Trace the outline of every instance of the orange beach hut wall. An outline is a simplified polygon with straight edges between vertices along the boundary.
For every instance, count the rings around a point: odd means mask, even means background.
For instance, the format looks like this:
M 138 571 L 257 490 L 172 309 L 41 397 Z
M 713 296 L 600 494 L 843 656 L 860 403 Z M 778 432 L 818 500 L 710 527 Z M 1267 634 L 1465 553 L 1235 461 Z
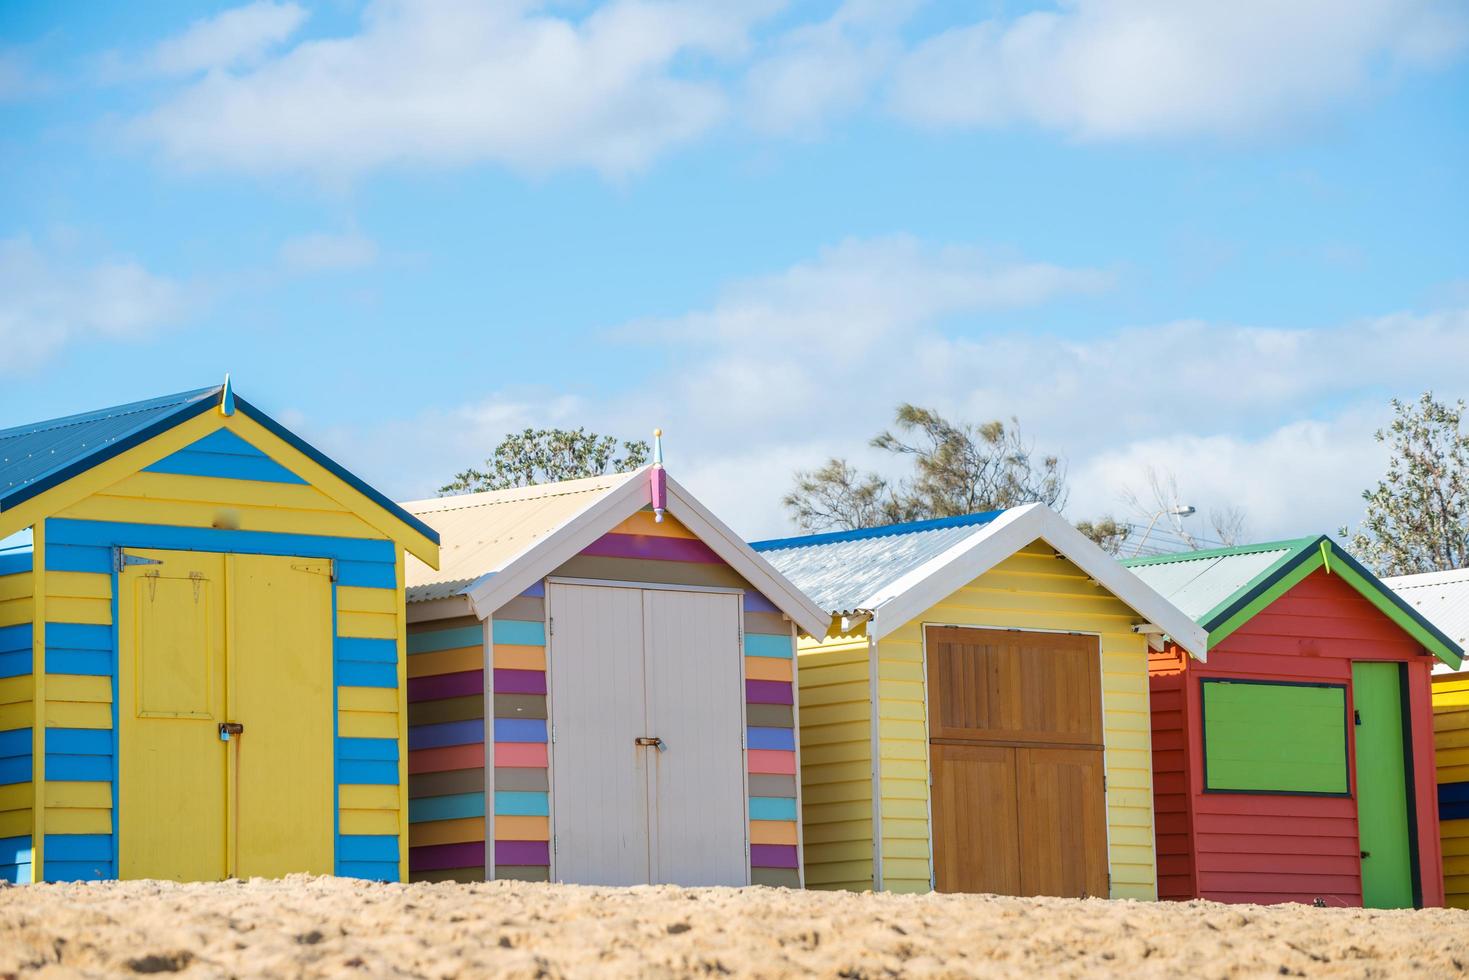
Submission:
M 405 870 L 407 839 L 402 570 L 406 553 L 429 565 L 437 562 L 437 534 L 234 393 L 226 384 L 0 431 L 0 612 L 0 879 L 23 881 L 154 877 L 194 881 L 305 872 L 400 880 Z
M 793 649 L 796 628 L 823 628 L 827 617 L 656 465 L 633 473 L 405 504 L 444 536 L 442 571 L 411 563 L 408 572 L 410 870 L 412 880 L 549 880 L 592 884 L 801 885 Z

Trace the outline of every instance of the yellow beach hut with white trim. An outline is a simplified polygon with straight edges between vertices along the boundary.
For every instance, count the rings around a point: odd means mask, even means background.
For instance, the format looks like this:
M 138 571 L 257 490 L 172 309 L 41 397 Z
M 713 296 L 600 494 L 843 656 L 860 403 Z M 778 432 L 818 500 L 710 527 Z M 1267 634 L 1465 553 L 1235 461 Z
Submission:
M 0 431 L 0 879 L 16 882 L 129 878 L 204 880 L 304 872 L 399 880 L 407 867 L 404 555 L 437 564 L 438 534 L 234 393 L 226 384 Z
M 833 616 L 827 636 L 800 639 L 798 658 L 805 875 L 807 887 L 1154 899 L 1156 893 L 1147 663 L 1151 646 L 1167 635 L 1201 660 L 1207 653 L 1203 630 L 1046 506 L 1034 504 L 1000 511 L 884 527 L 757 542 L 753 548 Z

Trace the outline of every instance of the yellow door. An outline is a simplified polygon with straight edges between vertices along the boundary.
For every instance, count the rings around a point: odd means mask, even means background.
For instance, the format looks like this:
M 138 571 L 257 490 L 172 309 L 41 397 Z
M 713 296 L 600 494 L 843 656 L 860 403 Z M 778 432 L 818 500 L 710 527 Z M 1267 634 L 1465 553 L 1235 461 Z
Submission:
M 234 744 L 235 766 L 234 875 L 276 877 L 295 872 L 332 874 L 334 867 L 331 591 L 330 562 L 317 559 L 242 555 L 230 557 L 230 596 L 229 691 L 231 717 L 245 728 Z
M 217 554 L 140 551 L 128 551 L 130 561 L 146 562 L 124 566 L 119 583 L 120 638 L 118 708 L 121 747 L 118 795 L 121 878 L 218 880 L 227 874 L 226 809 L 227 774 L 226 747 L 219 739 L 218 724 L 225 720 L 225 573 L 223 556 Z
M 120 877 L 201 880 L 333 871 L 331 566 L 326 560 L 128 549 L 119 587 L 121 649 L 119 658 L 120 780 Z M 228 722 L 243 729 L 224 742 L 220 724 Z

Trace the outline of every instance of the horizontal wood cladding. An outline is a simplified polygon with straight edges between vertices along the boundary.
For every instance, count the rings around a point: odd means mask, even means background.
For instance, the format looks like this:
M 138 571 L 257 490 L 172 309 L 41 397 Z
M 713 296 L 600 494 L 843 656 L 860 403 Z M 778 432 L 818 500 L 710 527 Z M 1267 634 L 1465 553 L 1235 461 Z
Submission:
M 1162 669 L 1150 674 L 1156 837 L 1160 900 L 1186 900 L 1192 898 L 1195 890 L 1191 809 L 1189 805 L 1189 755 L 1186 722 L 1185 676 L 1176 657 L 1154 658 Z

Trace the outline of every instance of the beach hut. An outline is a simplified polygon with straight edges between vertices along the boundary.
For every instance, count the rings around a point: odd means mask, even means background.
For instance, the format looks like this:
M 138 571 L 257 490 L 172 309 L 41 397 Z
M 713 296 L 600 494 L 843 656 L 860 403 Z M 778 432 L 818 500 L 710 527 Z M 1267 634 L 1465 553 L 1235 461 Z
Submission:
M 1259 903 L 1302 902 L 1339 906 L 1407 907 L 1443 905 L 1429 677 L 1435 661 L 1457 666 L 1463 650 L 1328 538 L 1315 538 L 1129 560 L 1130 570 L 1193 617 L 1209 634 L 1208 664 L 1192 663 L 1173 646 L 1155 655 L 1150 663 L 1161 898 Z
M 1147 672 L 1149 641 L 1168 632 L 1201 657 L 1205 654 L 1204 632 L 1046 506 L 1035 504 L 989 513 L 761 542 L 752 546 L 829 613 L 828 628 L 801 640 L 798 656 L 807 887 L 1145 898 L 1155 897 Z
M 1452 671 L 1444 664 L 1437 664 L 1433 673 L 1432 692 L 1435 754 L 1446 906 L 1469 909 L 1469 671 Z M 1462 648 L 1469 648 L 1469 568 L 1386 578 L 1382 580 Z
M 205 880 L 305 872 L 400 880 L 407 859 L 402 569 L 406 552 L 431 565 L 437 560 L 436 534 L 233 392 L 227 384 L 0 431 L 0 877 L 12 881 L 130 878 Z
M 444 536 L 443 568 L 411 564 L 408 578 L 410 863 L 412 880 L 520 879 L 591 884 L 800 885 L 796 717 L 792 672 L 795 628 L 824 628 L 826 617 L 657 465 L 636 472 L 405 504 Z

